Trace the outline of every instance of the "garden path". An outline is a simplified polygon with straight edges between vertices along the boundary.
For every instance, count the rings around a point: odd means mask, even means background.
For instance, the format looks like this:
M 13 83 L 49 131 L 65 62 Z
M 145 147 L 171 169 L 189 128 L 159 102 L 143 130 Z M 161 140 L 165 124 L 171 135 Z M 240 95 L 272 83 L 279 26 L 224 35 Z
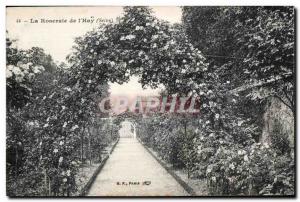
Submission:
M 188 194 L 180 184 L 157 162 L 143 146 L 139 141 L 133 138 L 120 138 L 119 142 L 99 174 L 96 178 L 87 195 L 90 196 L 187 196 Z

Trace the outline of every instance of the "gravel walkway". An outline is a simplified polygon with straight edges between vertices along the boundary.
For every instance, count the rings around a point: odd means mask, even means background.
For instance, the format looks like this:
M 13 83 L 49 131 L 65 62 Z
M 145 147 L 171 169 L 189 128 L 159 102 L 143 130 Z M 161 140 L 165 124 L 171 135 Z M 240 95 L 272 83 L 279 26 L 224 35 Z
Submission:
M 138 141 L 132 138 L 121 138 L 115 149 L 107 161 L 105 165 L 95 180 L 89 191 L 88 196 L 187 196 L 188 194 L 178 182 L 158 163 Z

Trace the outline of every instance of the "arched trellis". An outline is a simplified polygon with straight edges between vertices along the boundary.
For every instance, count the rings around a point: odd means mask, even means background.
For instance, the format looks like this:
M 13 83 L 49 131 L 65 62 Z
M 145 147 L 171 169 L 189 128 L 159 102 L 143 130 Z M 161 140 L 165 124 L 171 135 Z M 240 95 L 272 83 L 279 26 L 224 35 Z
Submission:
M 76 39 L 75 52 L 68 57 L 75 74 L 81 75 L 76 78 L 79 86 L 82 85 L 89 88 L 95 88 L 97 83 L 102 82 L 114 82 L 123 83 L 128 81 L 130 76 L 135 75 L 140 78 L 139 82 L 144 86 L 156 87 L 161 84 L 164 85 L 169 93 L 176 93 L 187 94 L 199 89 L 197 81 L 206 79 L 204 74 L 207 69 L 207 64 L 202 53 L 191 44 L 182 27 L 176 25 L 172 25 L 158 19 L 152 15 L 151 9 L 144 7 L 124 7 L 125 14 L 117 23 L 101 26 L 100 28 L 90 32 L 84 36 Z
M 181 96 L 194 95 L 201 95 L 202 111 L 202 118 L 206 124 L 205 128 L 214 128 L 214 121 L 215 117 L 220 117 L 220 105 L 216 104 L 219 96 L 214 89 L 217 88 L 214 82 L 216 75 L 208 72 L 208 66 L 202 53 L 191 44 L 181 25 L 172 25 L 155 17 L 152 11 L 147 7 L 124 7 L 124 14 L 116 23 L 104 25 L 93 31 L 89 32 L 84 36 L 76 39 L 75 51 L 68 57 L 76 84 L 76 89 L 84 89 L 90 94 L 99 93 L 98 85 L 117 82 L 121 84 L 128 81 L 131 76 L 138 76 L 142 86 L 149 86 L 155 88 L 162 84 L 168 94 L 176 94 Z
M 125 112 L 118 114 L 113 114 L 112 117 L 113 123 L 120 126 L 123 123 L 121 122 L 127 121 L 131 122 L 131 126 L 132 126 L 134 130 L 133 133 L 135 138 L 136 138 L 137 130 L 138 127 L 137 127 L 139 123 L 143 117 L 142 114 L 134 113 L 129 111 L 125 111 Z

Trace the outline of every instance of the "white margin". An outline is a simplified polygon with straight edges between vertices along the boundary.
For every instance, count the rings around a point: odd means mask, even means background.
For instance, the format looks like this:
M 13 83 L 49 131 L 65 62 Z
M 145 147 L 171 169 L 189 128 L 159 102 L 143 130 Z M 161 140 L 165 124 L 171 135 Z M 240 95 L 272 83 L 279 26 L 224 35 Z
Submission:
M 1 134 L 0 145 L 1 150 L 0 161 L 0 195 L 1 201 L 9 201 L 9 199 L 6 195 L 6 187 L 5 166 L 6 158 L 5 154 L 6 142 L 5 138 L 6 136 L 6 109 L 5 102 L 6 104 L 5 87 L 5 42 L 6 36 L 5 19 L 5 6 L 62 6 L 66 5 L 70 6 L 75 5 L 79 6 L 110 5 L 114 6 L 121 5 L 135 5 L 170 6 L 174 5 L 179 6 L 187 5 L 194 6 L 198 5 L 207 6 L 219 6 L 226 5 L 230 6 L 237 5 L 257 6 L 260 5 L 295 6 L 298 12 L 299 10 L 300 0 L 250 0 L 232 0 L 228 1 L 224 0 L 202 1 L 198 0 L 147 0 L 137 0 L 133 1 L 127 0 L 66 0 L 16 0 L 2 0 L 0 3 L 0 12 L 1 16 L 0 21 L 0 38 L 1 42 L 0 57 L 0 63 L 1 67 L 0 80 L 1 87 L 0 94 L 0 116 L 1 114 L 0 123 L 0 130 Z M 232 200 L 240 200 L 243 198 L 221 198 L 213 200 L 217 201 Z M 297 11 L 296 28 L 300 27 L 298 18 L 299 14 Z M 212 200 L 212 199 L 203 198 L 199 198 L 196 200 L 207 201 Z M 189 197 L 184 199 L 176 199 L 176 201 L 188 201 Z M 299 102 L 299 86 L 297 89 L 297 99 Z M 297 152 L 297 167 L 299 167 L 299 156 Z M 299 47 L 298 36 L 299 31 L 297 31 L 297 47 Z M 273 198 L 269 200 L 284 200 L 286 199 Z M 256 199 L 253 201 L 264 201 L 267 199 Z M 297 194 L 299 194 L 299 184 L 297 183 Z M 298 182 L 299 173 L 297 169 L 297 182 Z M 88 199 L 80 199 L 80 201 L 88 201 Z M 297 60 L 299 57 L 299 51 L 297 51 Z M 297 72 L 297 78 L 299 78 L 299 69 Z M 296 146 L 298 146 L 299 138 L 298 136 Z M 149 199 L 139 199 L 143 202 Z M 299 115 L 299 104 L 298 106 L 297 114 Z M 32 201 L 35 199 L 28 199 L 25 201 Z M 73 199 L 63 199 L 66 201 L 70 201 Z M 297 119 L 297 125 L 298 127 L 299 118 Z M 109 201 L 115 201 L 118 199 L 113 199 Z M 98 200 L 105 200 L 103 199 L 95 199 Z M 296 151 L 299 151 L 298 147 Z M 249 200 L 248 198 L 243 200 Z

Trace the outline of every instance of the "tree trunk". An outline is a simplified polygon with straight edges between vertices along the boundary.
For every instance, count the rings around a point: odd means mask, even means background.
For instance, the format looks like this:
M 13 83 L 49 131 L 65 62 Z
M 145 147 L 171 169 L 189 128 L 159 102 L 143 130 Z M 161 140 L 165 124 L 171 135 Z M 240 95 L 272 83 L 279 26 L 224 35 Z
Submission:
M 113 139 L 112 135 L 113 137 L 112 133 L 113 135 L 113 125 L 111 123 L 111 134 L 110 132 L 111 141 L 111 143 Z
M 18 157 L 19 159 L 18 154 L 18 145 L 16 145 L 15 150 L 16 154 L 15 159 L 15 163 L 16 167 L 15 172 L 15 176 L 17 179 L 18 175 L 18 168 L 19 170 L 18 165 Z
M 91 133 L 89 127 L 88 129 L 88 135 L 89 133 L 88 138 L 88 144 L 89 158 L 90 166 L 92 163 L 92 159 L 91 144 Z
M 51 181 L 49 176 L 48 179 L 48 195 L 51 196 Z
M 81 134 L 81 156 L 80 156 L 82 164 L 83 164 L 83 144 L 84 144 L 83 140 L 83 136 L 84 130 Z

